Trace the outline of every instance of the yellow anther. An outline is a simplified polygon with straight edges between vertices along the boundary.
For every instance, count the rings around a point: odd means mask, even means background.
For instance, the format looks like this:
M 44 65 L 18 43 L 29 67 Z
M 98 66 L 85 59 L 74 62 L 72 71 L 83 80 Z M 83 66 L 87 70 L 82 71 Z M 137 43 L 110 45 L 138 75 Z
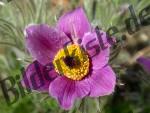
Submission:
M 60 49 L 54 58 L 53 62 L 56 72 L 57 72 L 73 80 L 81 80 L 83 78 L 88 74 L 89 70 L 89 66 L 90 64 L 88 56 L 86 52 L 78 45 L 72 44 L 74 45 L 70 45 L 65 48 Z

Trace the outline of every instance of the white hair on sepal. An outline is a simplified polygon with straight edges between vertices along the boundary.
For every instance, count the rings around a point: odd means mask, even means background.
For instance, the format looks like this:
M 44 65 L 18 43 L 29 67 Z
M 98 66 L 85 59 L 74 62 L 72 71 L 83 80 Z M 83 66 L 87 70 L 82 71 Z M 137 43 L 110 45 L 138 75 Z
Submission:
M 26 29 L 31 26 L 36 25 L 37 25 L 39 24 L 31 23 L 29 24 L 25 27 L 25 28 L 23 32 L 24 36 L 27 37 L 27 34 Z

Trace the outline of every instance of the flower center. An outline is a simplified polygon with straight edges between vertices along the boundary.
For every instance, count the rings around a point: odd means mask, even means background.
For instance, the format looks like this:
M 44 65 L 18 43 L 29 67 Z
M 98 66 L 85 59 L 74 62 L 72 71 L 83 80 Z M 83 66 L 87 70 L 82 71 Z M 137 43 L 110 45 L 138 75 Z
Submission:
M 85 50 L 83 50 L 80 46 L 73 44 L 74 45 L 70 45 L 62 49 L 60 49 L 54 58 L 53 62 L 54 66 L 54 67 L 56 71 L 57 72 L 73 80 L 80 80 L 88 74 L 89 70 L 89 66 L 90 64 L 88 56 Z

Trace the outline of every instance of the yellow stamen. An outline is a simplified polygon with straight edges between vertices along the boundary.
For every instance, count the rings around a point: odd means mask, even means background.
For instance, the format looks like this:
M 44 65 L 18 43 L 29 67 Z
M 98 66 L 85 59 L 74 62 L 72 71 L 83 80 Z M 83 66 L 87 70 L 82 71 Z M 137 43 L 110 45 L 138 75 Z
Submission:
M 54 66 L 54 67 L 56 71 L 57 72 L 73 80 L 80 80 L 86 76 L 88 74 L 89 70 L 89 66 L 90 64 L 88 56 L 86 52 L 82 49 L 81 48 L 80 46 L 73 44 L 74 45 L 70 45 L 65 48 L 59 50 L 55 57 L 54 58 L 53 62 Z

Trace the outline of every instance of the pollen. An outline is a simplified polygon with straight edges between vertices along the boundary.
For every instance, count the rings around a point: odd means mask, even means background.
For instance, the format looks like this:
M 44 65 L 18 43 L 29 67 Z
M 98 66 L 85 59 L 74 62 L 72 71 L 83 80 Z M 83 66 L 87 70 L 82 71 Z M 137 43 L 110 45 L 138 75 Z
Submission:
M 53 62 L 55 70 L 60 74 L 67 77 L 68 78 L 74 80 L 80 80 L 82 79 L 88 74 L 89 70 L 90 63 L 88 55 L 86 51 L 78 45 L 72 44 L 73 45 L 69 45 L 64 48 L 60 49 L 54 58 Z

